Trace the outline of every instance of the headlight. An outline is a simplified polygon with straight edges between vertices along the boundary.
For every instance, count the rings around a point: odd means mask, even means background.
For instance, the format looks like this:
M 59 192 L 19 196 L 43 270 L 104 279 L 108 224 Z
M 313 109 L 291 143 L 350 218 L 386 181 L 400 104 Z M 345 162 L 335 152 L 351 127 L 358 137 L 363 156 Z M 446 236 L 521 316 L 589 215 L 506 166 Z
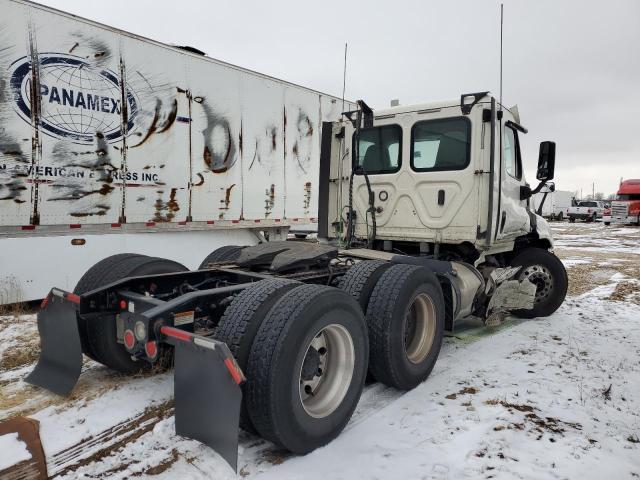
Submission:
M 141 321 L 137 321 L 135 324 L 134 329 L 135 336 L 138 341 L 142 341 L 142 340 L 146 339 L 147 333 L 145 324 Z

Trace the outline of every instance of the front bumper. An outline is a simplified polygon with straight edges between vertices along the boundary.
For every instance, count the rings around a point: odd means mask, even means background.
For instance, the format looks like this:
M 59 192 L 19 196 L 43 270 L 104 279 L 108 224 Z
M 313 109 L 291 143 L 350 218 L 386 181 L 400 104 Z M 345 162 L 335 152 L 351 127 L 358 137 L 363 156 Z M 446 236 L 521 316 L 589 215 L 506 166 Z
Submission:
M 628 216 L 603 216 L 603 222 L 607 223 L 620 224 L 631 224 L 639 222 L 639 218 L 637 215 L 633 216 Z

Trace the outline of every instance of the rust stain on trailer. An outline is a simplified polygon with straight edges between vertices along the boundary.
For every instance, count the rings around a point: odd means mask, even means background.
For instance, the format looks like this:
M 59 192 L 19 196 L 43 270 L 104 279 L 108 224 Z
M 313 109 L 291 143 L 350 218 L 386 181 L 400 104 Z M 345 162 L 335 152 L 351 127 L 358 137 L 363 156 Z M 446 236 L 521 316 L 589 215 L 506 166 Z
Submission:
M 163 125 L 158 129 L 158 133 L 162 133 L 166 131 L 174 124 L 177 117 L 178 106 L 178 102 L 175 97 L 173 100 L 171 109 Z
M 198 183 L 194 183 L 193 186 L 200 186 L 204 184 L 205 182 L 204 177 L 201 172 L 200 174 L 199 172 L 195 174 L 199 177 L 199 181 Z
M 235 146 L 229 121 L 215 112 L 211 106 L 206 103 L 206 99 L 201 96 L 195 96 L 194 101 L 202 106 L 206 119 L 206 125 L 202 132 L 204 142 L 203 159 L 208 168 L 215 173 L 223 173 L 229 170 L 235 163 Z M 224 145 L 214 145 L 214 135 L 219 129 L 223 129 Z
M 160 111 L 162 103 L 159 99 L 156 99 L 156 103 L 155 108 L 153 119 L 146 133 L 143 137 L 140 142 L 136 144 L 131 146 L 131 148 L 139 147 L 147 141 L 153 134 L 156 130 L 160 115 Z
M 312 182 L 306 182 L 304 188 L 304 193 L 303 208 L 304 212 L 308 215 L 310 209 L 309 209 L 311 201 L 312 186 Z
M 158 197 L 156 200 L 154 205 L 155 209 L 155 214 L 152 221 L 160 223 L 165 222 L 170 222 L 174 219 L 176 212 L 180 210 L 179 205 L 176 199 L 177 188 L 172 188 L 169 196 L 169 200 L 165 202 L 162 197 L 164 192 L 163 190 L 157 190 Z
M 258 148 L 259 144 L 258 140 L 256 138 L 255 146 L 255 150 L 253 158 L 250 165 L 248 169 L 250 171 L 252 168 L 256 160 L 260 163 L 260 156 L 258 152 Z
M 265 213 L 265 218 L 267 218 L 272 212 L 275 202 L 275 184 L 271 184 L 270 188 L 266 190 Z
M 219 213 L 219 219 L 224 219 L 225 211 L 229 210 L 229 206 L 231 201 L 231 194 L 233 189 L 236 185 L 237 184 L 233 184 L 226 188 L 225 191 L 224 198 L 220 200 L 221 205 L 219 208 L 220 212 Z

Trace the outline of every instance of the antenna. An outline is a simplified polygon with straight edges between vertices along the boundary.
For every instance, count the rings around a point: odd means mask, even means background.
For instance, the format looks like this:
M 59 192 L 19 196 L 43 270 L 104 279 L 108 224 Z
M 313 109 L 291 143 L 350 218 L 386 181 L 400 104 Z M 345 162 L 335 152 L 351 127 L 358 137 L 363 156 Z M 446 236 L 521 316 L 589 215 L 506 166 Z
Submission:
M 347 49 L 348 45 L 349 44 L 345 43 L 344 52 L 344 61 L 343 80 L 342 101 L 342 112 L 344 112 L 345 95 L 346 85 L 346 80 L 347 58 Z
M 503 5 L 501 2 L 500 7 L 500 75 L 499 84 L 500 106 L 500 111 L 502 111 L 503 93 L 503 33 Z

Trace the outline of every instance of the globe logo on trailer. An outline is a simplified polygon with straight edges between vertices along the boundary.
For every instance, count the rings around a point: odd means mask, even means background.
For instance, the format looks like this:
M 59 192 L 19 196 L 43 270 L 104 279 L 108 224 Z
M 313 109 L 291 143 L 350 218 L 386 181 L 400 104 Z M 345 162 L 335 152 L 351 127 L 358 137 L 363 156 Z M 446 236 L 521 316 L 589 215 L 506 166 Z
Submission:
M 56 138 L 69 140 L 75 143 L 92 144 L 97 134 L 101 134 L 110 144 L 122 140 L 122 93 L 118 76 L 112 71 L 95 67 L 81 58 L 63 54 L 39 54 L 40 114 L 40 127 L 46 133 Z M 23 57 L 11 66 L 11 85 L 14 95 L 16 111 L 29 124 L 32 120 L 32 83 L 31 58 Z M 133 92 L 127 89 L 126 98 L 128 118 L 127 131 L 132 131 L 138 110 L 136 98 Z

